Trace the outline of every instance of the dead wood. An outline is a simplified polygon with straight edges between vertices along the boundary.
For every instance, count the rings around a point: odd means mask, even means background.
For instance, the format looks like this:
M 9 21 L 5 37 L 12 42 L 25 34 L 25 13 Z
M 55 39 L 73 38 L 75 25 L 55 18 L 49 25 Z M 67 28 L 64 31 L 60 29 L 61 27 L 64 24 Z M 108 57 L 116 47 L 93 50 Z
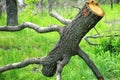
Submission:
M 26 60 L 25 61 L 14 64 L 10 64 L 2 67 L 0 68 L 0 72 L 6 71 L 11 69 L 15 69 L 22 68 L 30 64 L 42 64 L 43 68 L 42 67 L 42 72 L 45 76 L 50 77 L 52 77 L 56 72 L 57 76 L 56 80 L 61 80 L 61 73 L 63 68 L 69 61 L 71 57 L 75 55 L 79 55 L 87 64 L 91 69 L 95 75 L 98 80 L 104 80 L 100 72 L 95 65 L 83 51 L 79 48 L 79 44 L 84 36 L 101 20 L 104 15 L 104 13 L 102 9 L 99 6 L 94 0 L 88 2 L 87 1 L 83 7 L 72 21 L 67 20 L 57 16 L 59 15 L 52 12 L 50 14 L 52 13 L 52 17 L 53 16 L 59 20 L 61 22 L 68 25 L 65 26 L 67 27 L 62 28 L 58 26 L 57 25 L 44 28 L 43 29 L 41 28 L 37 25 L 32 23 L 26 22 L 20 25 L 16 26 L 0 26 L 0 31 L 8 31 L 12 32 L 15 31 L 19 31 L 25 28 L 29 28 L 33 29 L 37 32 L 40 33 L 44 33 L 54 31 L 56 31 L 60 33 L 60 38 L 59 40 L 54 47 L 48 54 L 46 57 L 42 58 L 34 58 Z M 52 11 L 51 9 L 50 7 L 50 11 Z M 68 22 L 63 22 L 66 21 Z

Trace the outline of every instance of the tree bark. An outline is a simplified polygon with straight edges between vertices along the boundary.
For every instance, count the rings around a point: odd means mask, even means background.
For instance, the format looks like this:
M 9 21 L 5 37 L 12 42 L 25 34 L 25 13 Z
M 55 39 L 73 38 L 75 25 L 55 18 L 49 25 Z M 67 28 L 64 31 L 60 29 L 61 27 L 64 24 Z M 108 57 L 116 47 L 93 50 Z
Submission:
M 79 48 L 78 48 L 77 52 L 80 57 L 84 60 L 89 67 L 90 69 L 91 67 L 91 69 L 97 78 L 99 80 L 104 80 L 104 79 L 98 69 L 93 62 L 86 53 Z
M 18 24 L 18 14 L 17 10 L 18 12 L 17 7 L 17 1 L 15 0 L 6 0 L 6 5 L 7 19 L 7 25 L 12 26 L 14 26 Z
M 0 19 L 2 15 L 2 5 L 0 5 Z
M 3 2 L 3 0 L 0 0 L 0 19 L 2 15 L 2 14 Z

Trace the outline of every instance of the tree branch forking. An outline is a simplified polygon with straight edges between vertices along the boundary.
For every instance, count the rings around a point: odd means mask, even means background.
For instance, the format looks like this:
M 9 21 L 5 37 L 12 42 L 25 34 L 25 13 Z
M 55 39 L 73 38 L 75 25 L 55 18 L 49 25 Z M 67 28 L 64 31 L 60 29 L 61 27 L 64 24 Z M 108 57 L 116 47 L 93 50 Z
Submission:
M 56 25 L 54 25 L 42 28 L 39 26 L 33 23 L 29 22 L 25 22 L 20 25 L 16 26 L 0 26 L 0 31 L 6 31 L 11 32 L 23 30 L 25 28 L 29 28 L 34 30 L 39 33 L 44 33 L 56 31 L 60 33 L 61 35 L 63 28 L 63 27 Z
M 105 35 L 101 35 L 95 36 L 96 35 L 92 36 L 85 36 L 84 39 L 89 45 L 98 46 L 102 44 L 93 43 L 88 40 L 90 39 L 94 39 L 107 37 L 120 37 L 120 34 L 116 34 L 114 35 L 107 35 L 103 36 Z
M 61 80 L 61 75 L 62 77 L 61 73 L 63 69 L 63 68 L 69 61 L 71 57 L 69 56 L 65 57 L 65 55 L 62 61 L 58 61 L 57 64 L 58 62 L 57 66 L 56 75 L 56 80 Z

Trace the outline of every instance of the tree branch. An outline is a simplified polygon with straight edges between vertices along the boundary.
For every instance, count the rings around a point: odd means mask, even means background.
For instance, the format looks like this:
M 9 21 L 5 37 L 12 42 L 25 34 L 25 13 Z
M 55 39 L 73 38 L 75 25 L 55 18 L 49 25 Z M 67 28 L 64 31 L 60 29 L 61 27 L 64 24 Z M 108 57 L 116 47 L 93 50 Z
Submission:
M 91 69 L 95 75 L 98 80 L 104 80 L 104 79 L 98 69 L 95 65 L 91 59 L 89 59 L 89 56 L 83 51 L 79 48 L 78 48 L 77 52 L 80 57 L 84 60 L 89 67 L 90 69 L 91 67 Z
M 53 17 L 55 18 L 63 24 L 67 25 L 72 22 L 72 20 L 66 19 L 57 13 L 52 11 L 53 6 L 53 2 L 55 1 L 51 0 L 48 0 L 49 8 L 48 6 L 49 10 L 49 14 Z
M 63 69 L 63 68 L 69 61 L 71 57 L 72 56 L 66 56 L 65 58 L 65 55 L 62 61 L 58 61 L 57 64 L 58 62 L 57 66 L 56 75 L 56 80 L 61 80 L 61 75 L 62 77 L 61 73 Z
M 51 16 L 55 18 L 63 24 L 67 25 L 72 22 L 72 20 L 66 19 L 57 13 L 55 12 L 50 11 L 49 13 Z
M 22 62 L 19 62 L 6 65 L 7 66 L 0 67 L 0 72 L 4 72 L 9 70 L 22 68 L 27 66 L 31 64 L 43 64 L 51 62 L 48 60 L 47 62 L 45 58 L 31 58 L 29 59 L 28 59 Z
M 109 37 L 120 37 L 120 34 L 117 34 L 113 35 L 109 35 L 103 36 L 105 35 L 101 36 L 97 35 L 99 36 L 88 36 L 84 37 L 84 40 L 90 45 L 92 45 L 97 46 L 101 44 L 99 44 L 93 43 L 89 41 L 90 38 L 94 39 L 98 38 Z
M 11 32 L 23 30 L 25 28 L 29 28 L 33 29 L 37 32 L 40 33 L 44 33 L 56 31 L 60 33 L 61 35 L 63 28 L 57 25 L 53 25 L 48 27 L 41 28 L 41 27 L 33 23 L 29 22 L 25 22 L 20 25 L 16 26 L 0 26 L 0 31 L 7 31 Z

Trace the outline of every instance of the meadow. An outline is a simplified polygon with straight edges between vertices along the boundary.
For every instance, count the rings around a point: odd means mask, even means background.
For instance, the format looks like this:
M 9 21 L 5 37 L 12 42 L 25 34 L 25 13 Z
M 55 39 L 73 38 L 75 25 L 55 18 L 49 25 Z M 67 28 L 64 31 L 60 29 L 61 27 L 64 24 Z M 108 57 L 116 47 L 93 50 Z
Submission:
M 41 57 L 46 56 L 49 52 L 54 46 L 59 39 L 59 34 L 55 32 L 40 34 L 30 29 L 24 29 L 24 30 L 17 32 L 0 32 L 0 66 L 1 66 L 12 63 L 22 61 L 29 58 L 36 57 Z M 115 37 L 113 36 L 108 38 L 104 37 L 105 38 L 91 39 L 90 41 L 99 43 L 102 45 L 98 46 L 92 46 L 90 45 L 83 39 L 81 43 L 80 44 L 81 48 L 85 51 L 97 66 L 103 75 L 105 79 L 106 80 L 120 80 L 120 37 Z M 96 80 L 95 76 L 94 75 L 83 60 L 77 56 L 73 56 L 70 61 L 64 68 L 62 74 L 62 80 Z M 41 70 L 42 66 L 38 65 L 30 65 L 26 67 L 25 68 L 12 70 L 2 73 L 0 73 L 0 80 L 55 80 L 55 76 L 50 78 L 44 76 L 41 72 Z M 110 5 L 102 5 L 103 10 L 105 11 L 105 15 L 103 19 L 95 26 L 101 35 L 118 34 L 120 34 L 120 24 L 110 23 L 110 24 L 105 22 L 110 21 L 115 22 L 115 20 L 120 20 L 120 12 L 119 14 L 120 9 L 120 5 L 114 5 L 113 11 L 112 9 L 111 11 Z M 46 26 L 54 24 L 63 25 L 58 21 L 52 17 L 48 14 L 47 10 L 46 9 L 43 13 L 41 12 L 36 13 L 38 14 L 33 14 L 34 12 L 33 7 L 28 6 L 27 8 L 22 11 L 19 11 L 19 24 L 23 23 L 24 22 L 32 22 L 40 26 Z M 55 10 L 66 18 L 72 19 L 77 14 L 78 10 L 73 8 L 69 9 L 63 8 L 64 9 L 60 9 L 62 8 Z M 2 17 L 0 20 L 0 25 L 6 25 L 6 16 L 4 13 Z M 92 35 L 96 34 L 96 32 L 93 28 L 87 35 Z M 119 30 L 118 32 L 114 32 L 113 30 L 117 30 L 115 29 Z M 114 46 L 112 47 L 108 46 L 110 45 Z M 36 71 L 33 69 L 37 69 Z

